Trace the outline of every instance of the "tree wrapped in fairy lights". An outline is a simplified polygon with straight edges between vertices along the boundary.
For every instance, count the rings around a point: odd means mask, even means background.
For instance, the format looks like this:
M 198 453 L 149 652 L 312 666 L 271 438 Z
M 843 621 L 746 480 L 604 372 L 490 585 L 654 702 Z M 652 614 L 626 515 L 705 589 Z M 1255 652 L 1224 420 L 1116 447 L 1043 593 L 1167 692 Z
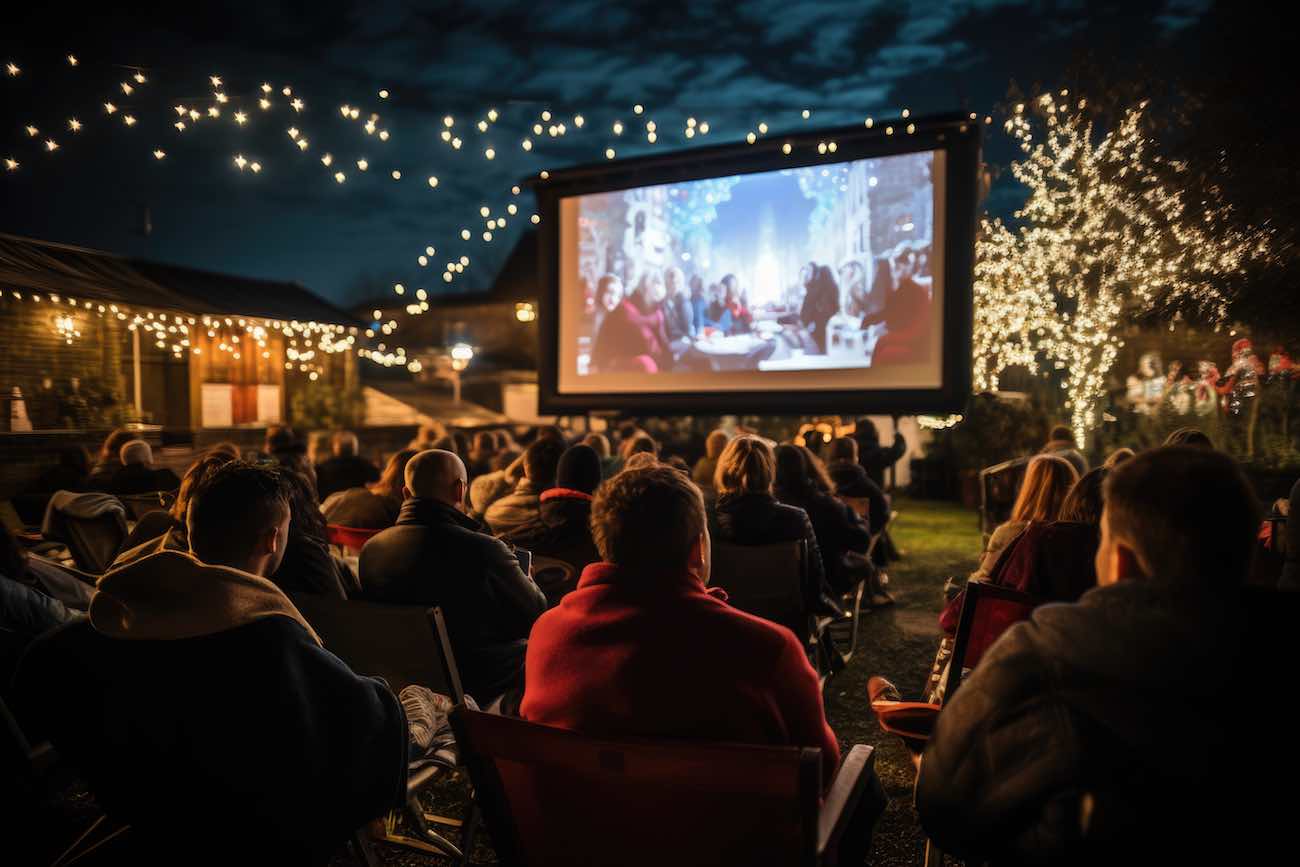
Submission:
M 1010 365 L 1026 365 L 1033 373 L 1046 367 L 1061 371 L 1073 430 L 1079 443 L 1098 425 L 1107 392 L 1106 381 L 1122 342 L 1120 328 L 1125 322 L 1180 313 L 1211 323 L 1221 323 L 1227 315 L 1227 287 L 1242 273 L 1245 262 L 1265 251 L 1265 232 L 1244 233 L 1227 225 L 1228 207 L 1220 202 L 1188 202 L 1178 179 L 1187 166 L 1156 154 L 1143 122 L 1146 100 L 1125 110 L 1112 130 L 1097 130 L 1083 98 L 1070 103 L 1067 91 L 1039 96 L 1030 107 L 1019 103 L 1005 126 L 1024 156 L 1010 167 L 1015 178 L 1028 187 L 1028 200 L 1016 214 L 1018 228 L 985 219 L 981 227 L 975 271 L 975 383 L 977 390 L 996 389 L 999 374 Z

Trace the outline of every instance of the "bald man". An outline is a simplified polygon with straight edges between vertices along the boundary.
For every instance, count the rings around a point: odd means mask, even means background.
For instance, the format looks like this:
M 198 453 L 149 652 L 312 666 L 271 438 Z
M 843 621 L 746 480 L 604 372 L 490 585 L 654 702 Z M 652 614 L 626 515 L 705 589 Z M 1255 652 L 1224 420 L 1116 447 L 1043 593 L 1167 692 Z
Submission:
M 119 454 L 122 467 L 113 474 L 108 486 L 108 492 L 118 496 L 136 495 L 162 491 L 174 491 L 179 487 L 180 479 L 173 471 L 165 467 L 159 468 L 154 466 L 151 446 L 143 440 L 133 440 L 125 443 L 121 448 Z
M 359 567 L 363 598 L 389 603 L 442 607 L 464 686 L 482 707 L 505 695 L 503 710 L 511 713 L 522 693 L 524 656 L 532 624 L 546 608 L 545 596 L 529 576 L 522 571 L 513 549 L 487 533 L 485 527 L 462 512 L 467 482 L 466 468 L 459 457 L 450 451 L 434 449 L 421 452 L 409 460 L 405 472 L 405 498 L 396 525 L 373 536 L 362 549 Z

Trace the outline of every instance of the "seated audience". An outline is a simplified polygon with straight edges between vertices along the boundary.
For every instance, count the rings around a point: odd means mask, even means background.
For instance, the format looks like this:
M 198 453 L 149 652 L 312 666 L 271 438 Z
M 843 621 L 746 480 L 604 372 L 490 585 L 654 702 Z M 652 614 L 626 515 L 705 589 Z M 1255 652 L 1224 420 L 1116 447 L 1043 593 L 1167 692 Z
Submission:
M 129 442 L 140 438 L 139 433 L 118 427 L 107 436 L 98 454 L 96 463 L 91 469 L 86 488 L 91 491 L 107 492 L 113 476 L 122 467 L 120 456 L 122 446 Z
M 598 488 L 592 507 L 592 531 L 603 561 L 586 567 L 576 589 L 537 621 L 527 653 L 527 683 L 520 715 L 528 720 L 597 736 L 672 738 L 773 745 L 787 744 L 820 749 L 824 784 L 832 779 L 839 757 L 838 740 L 826 721 L 818 678 L 797 638 L 788 630 L 733 608 L 706 589 L 710 579 L 710 541 L 703 499 L 697 487 L 675 470 L 660 466 L 620 473 Z M 855 863 L 851 850 L 869 843 L 870 825 L 885 803 L 879 792 L 869 792 L 840 852 L 842 864 Z
M 834 494 L 852 507 L 857 514 L 865 519 L 872 533 L 881 533 L 889 521 L 890 509 L 889 500 L 881 489 L 869 476 L 858 460 L 856 440 L 848 437 L 839 437 L 831 441 L 828 451 L 827 471 L 835 487 Z
M 136 523 L 128 535 L 113 565 L 119 566 L 164 549 L 187 551 L 189 547 L 186 532 L 186 515 L 188 506 L 197 488 L 209 474 L 234 459 L 225 451 L 210 451 L 193 462 L 180 482 L 176 498 L 168 511 L 159 510 L 146 513 Z
M 272 425 L 267 428 L 264 446 L 264 453 L 269 461 L 289 470 L 302 474 L 309 479 L 314 487 L 315 483 L 315 468 L 306 456 L 306 445 L 293 429 L 286 425 Z
M 601 463 L 602 479 L 606 479 L 618 470 L 615 466 L 616 460 L 612 455 L 609 439 L 604 434 L 592 433 L 583 438 L 582 443 L 592 448 L 596 453 Z
M 426 425 L 421 425 L 416 436 L 411 441 L 408 448 L 418 451 L 426 450 L 434 447 L 434 443 L 448 434 L 448 429 L 444 423 L 435 420 Z
M 1041 603 L 1054 602 L 1074 602 L 1097 583 L 1094 559 L 1099 544 L 1104 482 L 1110 471 L 1103 466 L 1088 472 L 1074 484 L 1062 503 L 1057 521 L 1030 522 L 1004 549 L 985 580 L 1029 594 Z M 964 597 L 964 591 L 947 603 L 940 617 L 941 628 L 949 635 L 955 633 Z
M 226 454 L 232 459 L 238 460 L 243 458 L 243 452 L 237 444 L 229 441 L 222 441 L 211 446 L 206 450 L 206 454 Z
M 181 481 L 171 469 L 154 467 L 151 447 L 143 440 L 132 440 L 123 445 L 120 456 L 121 468 L 114 473 L 108 485 L 108 492 L 118 496 L 124 496 L 177 490 Z
M 710 432 L 705 441 L 705 454 L 696 463 L 691 474 L 692 479 L 700 488 L 711 488 L 718 460 L 729 441 L 729 436 L 726 431 L 718 429 Z
M 544 594 L 523 570 L 509 545 L 487 534 L 485 527 L 461 512 L 467 482 L 464 465 L 454 453 L 430 449 L 414 456 L 406 466 L 406 499 L 396 525 L 377 534 L 366 543 L 359 558 L 363 597 L 378 602 L 442 607 L 465 689 L 482 707 L 509 690 L 517 703 L 517 690 L 522 686 L 524 656 L 531 626 L 547 605 Z M 502 710 L 511 710 L 507 700 Z
M 1049 522 L 1058 520 L 1061 506 L 1070 490 L 1079 479 L 1074 467 L 1063 458 L 1051 455 L 1038 455 L 1030 460 L 1009 520 L 996 528 L 981 556 L 980 566 L 969 578 L 974 579 L 987 578 L 1002 552 L 1031 522 Z
M 503 535 L 536 519 L 539 511 L 541 493 L 554 486 L 557 466 L 565 447 L 553 438 L 538 436 L 523 453 L 523 477 L 516 484 L 513 491 L 495 500 L 485 511 L 485 521 L 496 535 Z
M 497 500 L 513 491 L 524 472 L 522 451 L 510 449 L 498 452 L 493 460 L 492 471 L 473 480 L 469 487 L 468 496 L 469 513 L 480 521 L 489 507 Z
M 1134 457 L 1136 453 L 1132 449 L 1125 447 L 1121 447 L 1116 449 L 1108 455 L 1103 465 L 1107 469 L 1113 469 L 1122 463 Z
M 77 492 L 88 490 L 90 471 L 90 458 L 85 448 L 80 445 L 71 445 L 59 449 L 57 463 L 43 471 L 37 479 L 30 487 L 31 491 L 49 495 L 59 490 L 67 490 Z
M 731 440 L 720 457 L 714 479 L 717 500 L 711 516 L 710 533 L 714 540 L 731 544 L 749 546 L 802 540 L 807 542 L 809 558 L 808 573 L 805 577 L 804 596 L 809 611 L 820 613 L 839 613 L 838 607 L 830 597 L 830 588 L 826 581 L 822 557 L 812 525 L 805 510 L 779 503 L 773 495 L 775 469 L 773 452 L 767 442 L 755 436 L 741 435 Z M 720 576 L 728 580 L 735 576 Z
M 600 557 L 593 540 L 590 525 L 591 504 L 594 492 L 601 482 L 600 462 L 595 451 L 588 446 L 580 444 L 568 449 L 560 459 L 556 476 L 556 486 L 541 494 L 538 518 L 502 535 L 502 539 L 513 546 L 532 552 L 534 556 L 558 559 L 574 567 L 575 576 L 591 563 L 599 561 Z M 542 589 L 553 604 L 571 585 L 554 588 L 542 585 Z
M 344 598 L 359 587 L 358 581 L 347 566 L 333 554 L 329 546 L 325 521 L 311 483 L 303 474 L 282 470 L 290 504 L 291 518 L 288 537 L 283 557 L 278 567 L 269 574 L 269 579 L 287 593 L 297 592 Z
M 825 780 L 830 778 L 838 762 L 838 742 L 825 720 L 818 679 L 797 639 L 787 630 L 732 608 L 709 592 L 709 537 L 703 501 L 696 486 L 669 468 L 658 466 L 620 473 L 598 489 L 592 507 L 592 532 L 603 561 L 586 567 L 577 588 L 537 621 L 527 655 L 527 682 L 521 712 L 524 719 L 598 735 L 674 737 L 771 744 L 787 743 L 821 748 Z
M 492 471 L 491 462 L 497 452 L 496 437 L 491 431 L 479 431 L 475 436 L 466 462 L 467 466 L 467 471 L 472 479 Z
M 332 434 L 325 431 L 317 431 L 310 434 L 308 438 L 307 460 L 313 467 L 317 467 L 332 456 Z
M 1053 455 L 1065 459 L 1076 470 L 1076 475 L 1081 476 L 1089 470 L 1087 460 L 1078 449 L 1071 428 L 1066 425 L 1056 425 L 1051 430 L 1048 441 L 1039 454 Z
M 79 616 L 54 594 L 47 592 L 39 574 L 31 569 L 29 556 L 7 527 L 0 523 L 0 696 L 7 696 L 12 677 L 23 652 L 32 641 L 48 630 Z M 81 599 L 81 607 L 88 605 L 91 593 L 85 592 Z
M 1171 432 L 1163 443 L 1164 446 L 1189 446 L 1213 450 L 1214 446 L 1210 437 L 1198 429 L 1191 427 L 1182 427 Z
M 411 449 L 405 449 L 394 454 L 389 460 L 378 481 L 366 486 L 359 486 L 336 492 L 324 500 L 320 508 L 327 523 L 344 527 L 364 529 L 382 529 L 393 525 L 396 521 L 403 499 L 404 475 L 406 463 L 418 452 Z
M 874 423 L 868 418 L 862 417 L 857 419 L 852 437 L 857 445 L 858 461 L 875 485 L 884 490 L 884 470 L 891 467 L 907 452 L 907 443 L 900 431 L 896 430 L 891 445 L 885 446 L 881 445 L 879 432 Z
M 379 480 L 380 473 L 373 463 L 358 454 L 359 446 L 355 433 L 348 431 L 336 431 L 331 438 L 332 457 L 315 466 L 317 492 L 321 502 L 335 492 L 366 486 Z
M 869 579 L 876 571 L 866 556 L 870 546 L 871 535 L 864 521 L 848 506 L 830 493 L 831 481 L 824 476 L 824 468 L 810 464 L 811 456 L 798 446 L 786 444 L 775 449 L 775 474 L 774 493 L 781 503 L 803 509 L 811 522 L 820 552 L 827 581 L 836 592 L 841 594 L 852 590 L 860 581 Z
M 1239 762 L 1227 758 L 1249 743 L 1249 713 L 1240 705 L 1259 695 L 1240 679 L 1278 662 L 1239 656 L 1250 637 L 1243 629 L 1241 601 L 1258 525 L 1254 496 L 1233 460 L 1207 449 L 1172 447 L 1142 453 L 1109 474 L 1096 565 L 1098 586 L 1075 603 L 1043 606 L 1003 635 L 944 707 L 921 761 L 914 799 L 925 831 L 941 850 L 964 860 L 1002 863 L 1197 863 L 1212 851 L 1231 845 L 1235 860 L 1253 860 L 1248 850 L 1276 837 L 1264 816 L 1291 810 L 1275 793 L 1283 775 L 1268 770 L 1278 755 L 1295 755 L 1286 738 Z M 1239 798 L 1238 789 L 1260 796 Z M 1272 774 L 1272 785 L 1256 784 Z
M 87 620 L 75 621 L 35 641 L 21 664 L 15 687 L 18 714 L 49 736 L 60 754 L 76 768 L 113 823 L 131 826 L 126 839 L 137 862 L 239 863 L 254 853 L 258 862 L 324 864 L 357 828 L 404 800 L 408 741 L 401 704 L 382 681 L 356 675 L 326 649 L 287 597 L 264 577 L 275 571 L 289 535 L 290 507 L 282 476 L 269 468 L 237 461 L 220 468 L 197 493 L 188 513 L 188 532 L 195 554 L 164 550 L 102 577 Z M 221 832 L 194 838 L 196 817 Z

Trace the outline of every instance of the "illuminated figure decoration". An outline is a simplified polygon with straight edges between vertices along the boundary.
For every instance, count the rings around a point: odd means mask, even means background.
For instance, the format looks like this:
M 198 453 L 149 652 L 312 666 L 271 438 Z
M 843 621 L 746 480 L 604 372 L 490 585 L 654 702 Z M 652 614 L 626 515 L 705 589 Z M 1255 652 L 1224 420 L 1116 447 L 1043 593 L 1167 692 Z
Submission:
M 1143 354 L 1140 358 L 1138 372 L 1127 377 L 1126 384 L 1127 399 L 1133 411 L 1143 415 L 1152 415 L 1157 411 L 1166 387 L 1166 379 L 1163 373 L 1161 356 L 1158 352 L 1152 351 Z
M 1199 360 L 1198 365 L 1198 372 L 1199 378 L 1194 389 L 1193 408 L 1197 416 L 1206 417 L 1217 414 L 1219 410 L 1219 396 L 1216 388 L 1221 375 L 1217 365 L 1208 360 Z

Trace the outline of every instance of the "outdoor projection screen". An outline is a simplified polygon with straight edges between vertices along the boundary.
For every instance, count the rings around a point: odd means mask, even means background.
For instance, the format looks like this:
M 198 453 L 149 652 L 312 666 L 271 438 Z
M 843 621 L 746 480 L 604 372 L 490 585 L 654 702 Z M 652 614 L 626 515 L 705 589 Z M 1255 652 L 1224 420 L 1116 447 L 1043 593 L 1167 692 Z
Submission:
M 833 130 L 742 145 L 700 149 L 555 173 L 535 185 L 541 214 L 540 409 L 549 413 L 610 409 L 643 412 L 942 412 L 960 410 L 970 389 L 972 267 L 980 132 L 977 124 L 949 117 L 868 129 Z

